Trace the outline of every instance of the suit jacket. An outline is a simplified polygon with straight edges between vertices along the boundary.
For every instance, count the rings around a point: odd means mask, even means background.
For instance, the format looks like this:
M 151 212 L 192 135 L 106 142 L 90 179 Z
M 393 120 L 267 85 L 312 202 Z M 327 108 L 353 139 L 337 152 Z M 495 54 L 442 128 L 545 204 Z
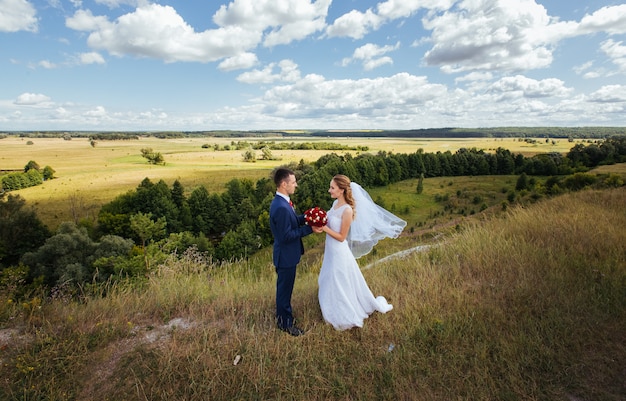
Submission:
M 273 262 L 276 267 L 294 267 L 299 263 L 301 256 L 304 252 L 304 247 L 301 238 L 312 233 L 312 228 L 304 223 L 304 215 L 296 215 L 294 210 L 282 196 L 276 195 L 270 206 L 270 227 L 274 237 L 273 254 Z

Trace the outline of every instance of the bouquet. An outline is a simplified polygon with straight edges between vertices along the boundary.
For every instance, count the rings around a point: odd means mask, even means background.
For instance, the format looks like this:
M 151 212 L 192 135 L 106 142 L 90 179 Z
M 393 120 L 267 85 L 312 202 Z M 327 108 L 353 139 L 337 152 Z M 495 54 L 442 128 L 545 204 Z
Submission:
M 327 222 L 327 213 L 322 209 L 318 207 L 307 209 L 304 214 L 305 223 L 310 226 L 319 227 L 325 226 Z

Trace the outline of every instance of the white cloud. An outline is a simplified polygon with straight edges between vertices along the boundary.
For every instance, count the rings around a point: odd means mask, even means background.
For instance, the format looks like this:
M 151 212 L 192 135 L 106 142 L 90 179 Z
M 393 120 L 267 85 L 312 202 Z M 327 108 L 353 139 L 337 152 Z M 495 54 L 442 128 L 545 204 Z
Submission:
M 56 113 L 58 117 L 65 116 L 69 115 L 68 110 L 63 107 L 59 107 L 55 109 L 55 113 Z
M 20 94 L 14 102 L 14 104 L 19 105 L 36 106 L 49 104 L 51 99 L 47 96 L 42 94 L 28 93 Z
M 433 47 L 425 55 L 424 60 L 429 65 L 440 65 L 443 71 L 448 73 L 475 70 L 522 70 L 546 67 L 552 62 L 552 44 L 553 36 L 547 34 L 547 27 L 554 22 L 547 14 L 545 8 L 531 0 L 522 0 L 515 2 L 503 0 L 477 0 L 458 3 L 458 7 L 443 14 L 424 19 L 425 28 L 433 31 L 432 35 Z
M 96 3 L 105 5 L 112 9 L 125 5 L 134 6 L 132 7 L 144 5 L 149 3 L 149 0 L 95 0 Z M 78 0 L 72 0 L 72 2 L 76 4 L 76 3 L 80 4 L 81 2 Z
M 448 10 L 457 0 L 388 0 L 377 4 L 375 10 L 369 9 L 363 12 L 357 10 L 353 10 L 337 18 L 326 30 L 326 34 L 330 37 L 350 37 L 354 39 L 360 39 L 372 31 L 379 29 L 383 24 L 396 19 L 411 17 L 421 9 L 426 9 L 430 12 Z
M 0 32 L 16 32 L 21 31 L 38 32 L 38 21 L 36 17 L 36 9 L 28 0 L 0 0 L 0 27 Z
M 492 79 L 493 79 L 493 75 L 489 72 L 472 72 L 464 76 L 456 78 L 454 81 L 458 83 L 467 81 L 471 82 L 478 81 L 488 81 Z
M 371 43 L 366 44 L 356 49 L 353 53 L 352 57 L 342 59 L 342 66 L 346 66 L 355 61 L 362 61 L 365 70 L 371 70 L 385 64 L 392 64 L 393 60 L 387 56 L 381 57 L 389 52 L 396 50 L 401 46 L 399 42 L 394 45 L 379 46 Z
M 72 29 L 82 31 L 95 31 L 103 29 L 113 29 L 113 25 L 109 22 L 107 17 L 101 16 L 94 16 L 90 10 L 77 10 L 74 15 L 66 19 L 66 26 Z
M 291 60 L 283 60 L 278 63 L 271 63 L 261 70 L 258 69 L 240 74 L 237 78 L 238 81 L 250 84 L 267 84 L 275 82 L 294 82 L 300 79 L 300 72 L 296 63 Z M 279 68 L 279 72 L 275 75 L 274 70 L 275 68 Z
M 319 0 L 312 2 L 308 0 L 235 0 L 227 5 L 222 5 L 213 18 L 214 22 L 222 27 L 233 26 L 242 27 L 259 32 L 263 32 L 270 28 L 262 43 L 268 47 L 290 43 L 295 40 L 300 40 L 314 33 L 322 30 L 325 26 L 325 20 L 331 0 Z
M 56 68 L 56 65 L 48 60 L 43 60 L 39 62 L 38 65 L 46 69 L 51 69 Z
M 392 51 L 396 50 L 400 47 L 400 43 L 398 41 L 395 45 L 377 46 L 379 45 L 369 43 L 358 48 L 354 51 L 353 58 L 358 59 L 365 60 L 372 59 Z
M 600 48 L 611 60 L 618 68 L 620 73 L 626 73 L 626 46 L 623 46 L 621 40 L 620 42 L 616 42 L 610 39 L 600 44 Z
M 592 68 L 593 64 L 593 61 L 589 61 L 582 64 L 583 65 L 575 66 L 573 69 L 576 74 L 582 74 L 586 72 L 584 71 L 587 71 Z
M 80 63 L 85 65 L 92 64 L 104 64 L 105 62 L 104 58 L 99 53 L 95 52 L 89 52 L 87 53 L 81 53 L 79 56 Z
M 581 20 L 580 25 L 581 33 L 593 33 L 602 31 L 612 34 L 622 34 L 626 33 L 626 4 L 620 4 L 622 5 L 604 7 L 596 11 L 592 15 L 587 15 Z
M 230 71 L 240 69 L 246 69 L 252 67 L 258 63 L 258 59 L 255 53 L 244 52 L 228 58 L 221 62 L 218 66 L 219 69 L 225 71 Z
M 626 32 L 626 5 L 605 7 L 583 18 L 580 23 L 574 22 L 562 22 L 548 15 L 544 7 L 533 0 L 521 0 L 514 2 L 503 0 L 475 0 L 459 2 L 456 8 L 441 14 L 434 14 L 424 19 L 424 27 L 433 31 L 431 40 L 435 44 L 425 55 L 424 60 L 429 65 L 438 65 L 445 73 L 453 73 L 474 70 L 518 71 L 548 67 L 552 63 L 554 50 L 561 39 L 600 32 L 615 34 Z
M 455 2 L 455 0 L 388 0 L 377 5 L 377 14 L 386 20 L 391 20 L 408 17 L 412 15 L 422 8 L 433 10 L 449 10 Z
M 86 112 L 83 114 L 87 117 L 91 117 L 100 118 L 107 117 L 107 113 L 106 109 L 102 106 L 98 106 Z
M 589 100 L 592 102 L 607 103 L 626 103 L 626 86 L 622 85 L 608 85 L 603 87 L 591 94 L 590 93 Z M 626 106 L 625 104 L 622 107 Z
M 256 101 L 264 106 L 264 114 L 293 118 L 314 117 L 319 120 L 324 120 L 329 116 L 342 116 L 351 115 L 367 118 L 399 118 L 408 114 L 422 114 L 425 105 L 438 102 L 447 97 L 445 86 L 429 83 L 425 77 L 414 76 L 406 73 L 400 73 L 393 76 L 372 79 L 350 80 L 327 80 L 322 76 L 311 74 L 292 84 L 277 86 L 267 90 L 262 98 Z
M 384 22 L 381 18 L 369 9 L 365 13 L 353 10 L 348 13 L 341 16 L 334 21 L 332 25 L 328 26 L 325 33 L 330 37 L 350 37 L 354 39 L 361 39 L 371 30 L 376 30 Z
M 492 84 L 490 87 L 491 92 L 508 98 L 512 96 L 517 97 L 531 98 L 554 97 L 562 97 L 567 95 L 572 92 L 572 88 L 566 88 L 560 79 L 552 78 L 540 80 L 536 80 L 519 75 L 511 77 L 505 77 Z
M 393 60 L 390 57 L 386 56 L 385 57 L 375 58 L 376 59 L 371 59 L 364 61 L 363 66 L 364 70 L 369 71 L 384 65 L 389 64 L 393 64 Z
M 130 55 L 160 59 L 170 62 L 183 61 L 208 62 L 235 56 L 258 45 L 262 33 L 234 26 L 199 32 L 195 32 L 172 7 L 151 4 L 137 8 L 134 12 L 120 16 L 116 21 L 111 22 L 105 17 L 95 17 L 88 11 L 77 11 L 73 17 L 67 20 L 67 26 L 73 29 L 91 31 L 87 42 L 92 48 L 105 50 L 116 56 Z

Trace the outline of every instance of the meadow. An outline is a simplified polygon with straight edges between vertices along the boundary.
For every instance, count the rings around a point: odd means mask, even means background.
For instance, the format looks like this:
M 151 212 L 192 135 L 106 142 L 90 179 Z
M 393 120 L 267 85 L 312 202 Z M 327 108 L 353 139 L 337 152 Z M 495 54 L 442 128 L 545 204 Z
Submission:
M 0 400 L 562 400 L 622 400 L 626 398 L 626 230 L 626 188 L 589 190 L 536 200 L 519 197 L 505 209 L 502 204 L 516 184 L 517 176 L 426 178 L 423 194 L 416 194 L 417 179 L 371 189 L 370 194 L 410 223 L 398 240 L 383 240 L 372 253 L 358 260 L 373 293 L 386 296 L 395 307 L 389 314 L 373 314 L 362 329 L 337 332 L 323 322 L 317 299 L 317 282 L 323 249 L 323 236 L 305 237 L 306 252 L 299 267 L 293 299 L 294 313 L 307 335 L 295 339 L 275 329 L 273 317 L 275 278 L 270 249 L 263 249 L 247 260 L 224 262 L 209 260 L 192 250 L 159 263 L 143 280 L 82 286 L 83 296 L 75 299 L 60 285 L 51 296 L 35 293 L 19 304 L 0 291 Z M 81 199 L 87 212 L 135 187 L 146 177 L 171 183 L 177 178 L 188 189 L 204 184 L 211 191 L 221 191 L 225 182 L 234 177 L 265 178 L 276 165 L 292 161 L 315 161 L 328 151 L 273 151 L 278 160 L 243 163 L 241 151 L 214 151 L 201 148 L 205 143 L 228 145 L 232 139 L 207 138 L 100 142 L 93 148 L 86 139 L 36 139 L 7 138 L 0 140 L 0 168 L 20 169 L 30 160 L 55 168 L 58 178 L 36 187 L 18 191 L 49 225 L 70 218 L 69 204 Z M 574 144 L 564 141 L 553 144 L 494 139 L 434 140 L 332 138 L 332 143 L 368 145 L 371 152 L 432 152 L 474 147 L 488 151 L 501 147 L 526 155 L 552 151 L 567 152 Z M 139 150 L 148 147 L 165 155 L 165 166 L 148 165 Z M 624 164 L 600 167 L 598 171 L 626 175 Z
M 21 305 L 3 304 L 2 312 L 13 314 L 0 332 L 0 399 L 13 400 L 524 400 L 624 400 L 626 393 L 624 374 L 626 366 L 626 237 L 625 188 L 567 194 L 495 215 L 469 217 L 458 229 L 412 243 L 431 245 L 429 249 L 380 262 L 363 272 L 374 294 L 385 295 L 395 307 L 387 314 L 374 313 L 361 329 L 339 332 L 323 322 L 317 301 L 317 286 L 322 244 L 306 243 L 307 251 L 300 266 L 293 301 L 297 320 L 308 333 L 295 339 L 277 330 L 273 322 L 274 273 L 268 248 L 247 261 L 217 264 L 191 252 L 160 264 L 143 283 L 112 283 L 99 289 L 102 295 L 76 301 L 64 297 L 62 289 L 51 299 L 34 299 Z
M 78 210 L 82 218 L 93 219 L 101 206 L 121 194 L 136 188 L 145 177 L 155 182 L 163 179 L 169 186 L 178 179 L 189 192 L 199 185 L 203 185 L 211 192 L 222 192 L 226 182 L 233 178 L 248 178 L 254 181 L 260 178 L 268 177 L 273 168 L 283 163 L 304 161 L 311 162 L 330 152 L 325 150 L 293 150 L 271 151 L 275 160 L 258 160 L 254 162 L 243 162 L 243 150 L 214 151 L 202 145 L 230 145 L 232 141 L 244 140 L 254 142 L 253 138 L 220 138 L 212 137 L 198 138 L 160 139 L 153 137 L 141 137 L 137 140 L 99 141 L 92 147 L 88 138 L 76 138 L 69 140 L 58 138 L 21 138 L 14 135 L 0 140 L 0 170 L 21 170 L 32 159 L 42 167 L 49 166 L 56 170 L 55 179 L 38 186 L 14 191 L 34 207 L 43 222 L 54 230 L 60 222 L 72 220 Z M 565 153 L 577 143 L 562 139 L 549 140 L 539 139 L 531 143 L 512 138 L 469 138 L 457 139 L 417 138 L 359 138 L 263 137 L 264 141 L 296 143 L 309 142 L 329 142 L 352 147 L 367 145 L 370 152 L 412 153 L 422 148 L 425 152 L 455 152 L 461 148 L 475 148 L 490 152 L 500 147 L 529 157 L 538 153 L 555 152 Z M 141 155 L 142 148 L 150 148 L 164 156 L 165 165 L 151 165 Z M 338 154 L 352 153 L 356 155 L 358 151 L 337 151 Z

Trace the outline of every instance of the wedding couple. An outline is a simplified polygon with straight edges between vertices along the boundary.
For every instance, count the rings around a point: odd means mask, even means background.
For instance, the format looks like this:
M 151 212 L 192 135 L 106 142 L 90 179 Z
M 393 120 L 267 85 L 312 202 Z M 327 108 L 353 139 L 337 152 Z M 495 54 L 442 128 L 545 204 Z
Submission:
M 381 238 L 397 238 L 407 223 L 375 204 L 364 189 L 344 175 L 337 175 L 331 180 L 328 192 L 334 200 L 331 208 L 327 213 L 327 224 L 322 227 L 312 227 L 305 224 L 304 216 L 296 213 L 290 198 L 298 185 L 293 171 L 285 168 L 278 168 L 275 172 L 276 195 L 270 206 L 270 226 L 274 238 L 273 261 L 277 274 L 276 297 L 276 320 L 280 329 L 294 336 L 304 335 L 304 331 L 294 325 L 291 300 L 296 274 L 296 268 L 304 251 L 302 237 L 315 233 L 326 233 L 325 251 L 318 282 L 319 287 L 318 298 L 324 320 L 340 331 L 363 326 L 363 320 L 375 311 L 385 313 L 393 308 L 382 296 L 374 297 L 365 280 L 355 259 L 368 253 Z

